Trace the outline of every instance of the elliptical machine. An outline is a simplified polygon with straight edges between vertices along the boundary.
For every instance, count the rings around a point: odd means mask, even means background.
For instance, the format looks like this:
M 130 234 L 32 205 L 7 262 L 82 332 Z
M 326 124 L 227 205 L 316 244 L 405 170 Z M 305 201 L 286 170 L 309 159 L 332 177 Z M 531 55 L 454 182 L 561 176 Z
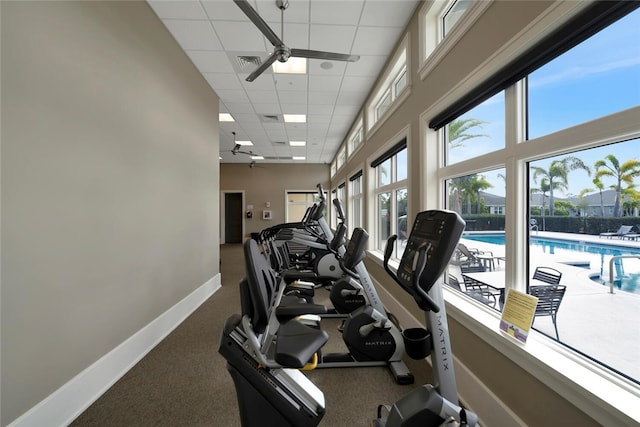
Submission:
M 385 251 L 384 266 L 388 274 L 407 292 L 413 297 L 416 303 L 425 313 L 427 330 L 422 329 L 421 349 L 407 348 L 409 356 L 418 359 L 431 355 L 435 387 L 428 384 L 414 390 L 403 397 L 390 407 L 388 417 L 382 417 L 383 404 L 378 407 L 378 418 L 374 420 L 373 427 L 399 427 L 455 425 L 468 426 L 476 426 L 478 422 L 477 415 L 460 407 L 458 403 L 458 396 L 445 307 L 442 290 L 442 275 L 457 245 L 465 226 L 464 220 L 455 212 L 434 210 L 419 213 L 416 218 L 407 245 L 396 274 L 389 267 L 388 262 L 397 236 L 392 236 L 388 239 Z M 432 338 L 432 331 L 438 331 L 436 339 Z

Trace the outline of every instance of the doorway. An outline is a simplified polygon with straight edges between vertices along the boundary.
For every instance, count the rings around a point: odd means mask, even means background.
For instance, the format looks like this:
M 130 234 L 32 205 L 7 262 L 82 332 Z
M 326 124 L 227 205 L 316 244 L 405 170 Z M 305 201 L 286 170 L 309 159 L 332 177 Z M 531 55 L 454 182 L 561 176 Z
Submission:
M 221 227 L 223 231 L 221 238 L 222 243 L 243 243 L 243 227 L 244 223 L 243 208 L 243 200 L 244 196 L 242 192 L 224 192 L 224 205 L 223 210 L 224 214 L 222 218 L 223 223 Z

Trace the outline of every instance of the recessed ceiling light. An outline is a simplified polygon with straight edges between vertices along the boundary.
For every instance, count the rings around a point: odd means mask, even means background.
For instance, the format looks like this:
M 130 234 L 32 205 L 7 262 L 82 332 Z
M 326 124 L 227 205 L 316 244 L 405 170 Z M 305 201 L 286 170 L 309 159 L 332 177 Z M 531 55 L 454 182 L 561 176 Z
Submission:
M 247 140 L 248 141 L 235 141 L 236 144 L 243 146 L 253 146 L 253 144 L 252 142 Z
M 289 145 L 292 146 L 306 146 L 306 141 L 289 141 Z
M 283 118 L 285 122 L 290 123 L 305 123 L 306 121 L 306 114 L 283 114 Z
M 227 113 L 219 113 L 219 121 L 222 122 L 233 122 L 235 121 L 231 114 Z
M 293 156 L 292 159 L 295 160 L 306 160 L 306 157 L 304 156 Z
M 259 155 L 258 155 L 251 156 L 251 159 L 254 160 L 263 160 L 264 158 L 263 156 Z
M 307 69 L 307 63 L 306 58 L 291 57 L 284 63 L 277 61 L 273 63 L 272 68 L 274 73 L 293 74 L 305 74 Z

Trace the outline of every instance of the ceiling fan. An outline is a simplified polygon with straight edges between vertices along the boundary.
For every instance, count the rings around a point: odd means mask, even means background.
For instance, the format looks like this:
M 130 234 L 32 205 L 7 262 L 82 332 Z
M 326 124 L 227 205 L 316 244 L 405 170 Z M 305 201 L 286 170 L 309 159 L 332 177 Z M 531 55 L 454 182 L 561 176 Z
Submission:
M 282 63 L 286 62 L 291 57 L 299 57 L 304 58 L 354 62 L 359 60 L 360 56 L 356 55 L 344 54 L 312 50 L 289 48 L 284 43 L 265 22 L 247 0 L 233 0 L 247 16 L 258 28 L 271 43 L 274 47 L 273 53 L 255 70 L 245 79 L 250 83 L 266 70 L 277 60 Z M 288 8 L 289 4 L 289 0 L 275 0 L 276 5 L 281 11 L 281 33 L 283 39 L 284 27 L 283 19 L 284 17 L 284 10 Z
M 225 150 L 225 152 L 231 152 L 234 156 L 238 154 L 242 154 L 251 156 L 255 156 L 255 154 L 251 151 L 245 151 L 241 150 L 242 146 L 241 144 L 236 143 L 236 132 L 232 130 L 231 134 L 232 133 L 234 140 L 234 145 L 233 149 L 229 150 Z

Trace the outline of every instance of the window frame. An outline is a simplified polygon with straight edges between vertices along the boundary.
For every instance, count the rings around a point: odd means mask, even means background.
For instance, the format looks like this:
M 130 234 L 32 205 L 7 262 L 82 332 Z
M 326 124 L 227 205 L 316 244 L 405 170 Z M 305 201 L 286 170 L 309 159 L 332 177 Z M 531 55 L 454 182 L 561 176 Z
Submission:
M 398 191 L 406 190 L 407 194 L 407 211 L 410 212 L 411 201 L 409 196 L 410 192 L 410 163 L 409 165 L 410 151 L 409 130 L 406 126 L 402 131 L 392 138 L 377 151 L 368 161 L 368 175 L 374 178 L 368 179 L 369 189 L 367 193 L 368 205 L 368 223 L 369 229 L 373 231 L 371 240 L 374 242 L 370 247 L 370 251 L 376 254 L 377 257 L 382 257 L 384 252 L 384 247 L 378 247 L 380 240 L 378 198 L 382 193 L 390 193 L 389 208 L 389 219 L 390 225 L 389 236 L 397 233 L 398 214 L 397 209 L 397 197 Z M 400 180 L 397 179 L 397 158 L 399 153 L 406 150 L 407 154 L 407 177 Z M 391 159 L 390 182 L 386 184 L 380 185 L 378 181 L 378 167 L 387 162 Z M 390 150 L 403 141 L 405 139 L 405 147 L 392 154 L 378 165 L 374 166 L 372 163 L 384 156 Z M 393 262 L 397 262 L 398 258 L 401 254 L 397 254 L 395 250 L 391 258 Z
M 410 33 L 406 32 L 400 43 L 386 69 L 381 75 L 381 79 L 372 92 L 373 94 L 365 104 L 366 124 L 365 138 L 370 138 L 404 101 L 410 95 L 411 89 L 411 82 L 410 41 Z M 406 84 L 400 93 L 395 94 L 394 86 L 401 76 L 406 76 Z M 388 96 L 391 98 L 389 106 L 382 112 L 378 113 L 381 101 Z
M 496 0 L 475 1 L 465 12 L 447 35 L 443 38 L 442 18 L 444 14 L 453 4 L 456 0 L 436 0 L 430 2 L 426 2 L 419 14 L 419 59 L 420 63 L 418 73 L 422 81 L 442 61 L 464 35 L 491 5 Z

